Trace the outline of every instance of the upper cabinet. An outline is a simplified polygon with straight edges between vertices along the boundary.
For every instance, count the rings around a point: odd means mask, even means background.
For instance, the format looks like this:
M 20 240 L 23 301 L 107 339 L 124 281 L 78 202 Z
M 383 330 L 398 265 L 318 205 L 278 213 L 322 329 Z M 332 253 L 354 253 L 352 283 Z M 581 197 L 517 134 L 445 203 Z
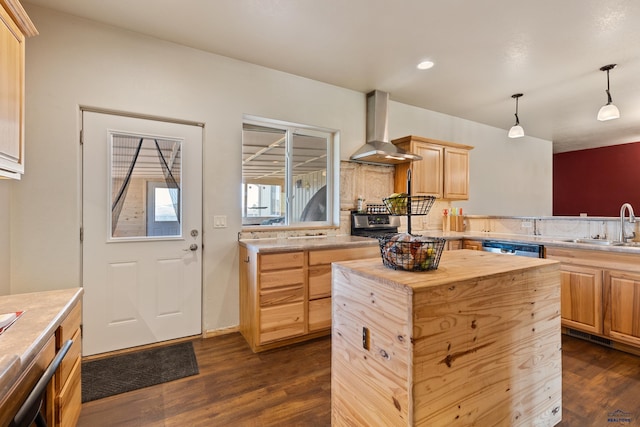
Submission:
M 25 87 L 25 37 L 37 35 L 37 31 L 21 5 L 17 0 L 0 0 L 0 134 L 0 177 L 19 179 L 24 170 L 24 109 Z
M 412 171 L 412 194 L 434 196 L 439 199 L 454 200 L 467 200 L 469 196 L 469 151 L 474 147 L 466 145 L 415 136 L 408 136 L 390 141 L 401 148 L 421 156 L 422 160 L 396 165 L 395 184 L 395 192 L 407 192 L 407 171 L 410 167 Z

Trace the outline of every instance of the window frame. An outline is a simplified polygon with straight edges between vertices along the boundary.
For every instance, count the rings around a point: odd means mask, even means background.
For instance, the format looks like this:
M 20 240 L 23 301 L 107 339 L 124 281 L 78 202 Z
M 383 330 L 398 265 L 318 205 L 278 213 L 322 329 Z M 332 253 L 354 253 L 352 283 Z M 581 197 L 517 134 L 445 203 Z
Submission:
M 243 115 L 242 128 L 246 125 L 252 125 L 285 131 L 285 172 L 284 195 L 285 204 L 284 215 L 285 219 L 283 224 L 255 225 L 243 225 L 241 230 L 284 230 L 314 228 L 339 228 L 339 193 L 340 172 L 339 155 L 339 130 L 324 127 L 308 125 L 249 115 Z M 293 140 L 294 135 L 326 138 L 327 146 L 326 166 L 327 216 L 326 221 L 317 221 L 291 222 L 293 206 L 293 196 L 295 184 L 293 180 L 294 173 L 291 159 L 294 153 Z M 244 170 L 241 171 L 242 177 L 241 182 L 242 190 L 241 194 L 245 194 L 247 185 L 244 180 Z M 245 219 L 246 205 L 240 215 Z

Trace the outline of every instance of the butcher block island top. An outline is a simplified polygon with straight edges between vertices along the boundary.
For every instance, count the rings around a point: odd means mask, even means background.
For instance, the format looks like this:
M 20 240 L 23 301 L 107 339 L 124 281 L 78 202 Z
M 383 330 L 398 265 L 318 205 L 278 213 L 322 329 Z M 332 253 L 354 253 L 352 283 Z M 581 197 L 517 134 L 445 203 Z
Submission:
M 561 421 L 561 374 L 560 263 L 551 260 L 503 255 L 469 250 L 443 252 L 437 271 L 414 272 L 388 269 L 379 258 L 333 263 L 332 400 L 332 425 L 437 426 L 497 425 L 504 426 L 553 426 Z

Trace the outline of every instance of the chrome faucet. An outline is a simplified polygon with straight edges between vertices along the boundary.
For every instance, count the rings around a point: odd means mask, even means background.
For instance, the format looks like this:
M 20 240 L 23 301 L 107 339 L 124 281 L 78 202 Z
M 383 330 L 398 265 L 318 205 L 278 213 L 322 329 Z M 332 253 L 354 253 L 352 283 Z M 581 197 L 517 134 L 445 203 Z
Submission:
M 626 242 L 626 239 L 635 237 L 635 232 L 632 232 L 631 236 L 626 236 L 624 230 L 624 219 L 625 207 L 628 211 L 629 217 L 629 223 L 635 223 L 636 220 L 632 206 L 628 203 L 624 203 L 621 207 L 620 212 L 620 220 L 619 241 L 623 243 Z

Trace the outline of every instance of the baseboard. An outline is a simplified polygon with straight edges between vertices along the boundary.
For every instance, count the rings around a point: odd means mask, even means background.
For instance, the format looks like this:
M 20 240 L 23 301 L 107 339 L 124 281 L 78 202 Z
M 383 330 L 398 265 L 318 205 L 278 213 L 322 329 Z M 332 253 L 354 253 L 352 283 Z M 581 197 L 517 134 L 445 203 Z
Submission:
M 208 330 L 202 333 L 203 338 L 210 338 L 214 337 L 228 334 L 232 333 L 239 332 L 239 325 L 235 325 L 237 326 L 233 326 L 214 330 Z

